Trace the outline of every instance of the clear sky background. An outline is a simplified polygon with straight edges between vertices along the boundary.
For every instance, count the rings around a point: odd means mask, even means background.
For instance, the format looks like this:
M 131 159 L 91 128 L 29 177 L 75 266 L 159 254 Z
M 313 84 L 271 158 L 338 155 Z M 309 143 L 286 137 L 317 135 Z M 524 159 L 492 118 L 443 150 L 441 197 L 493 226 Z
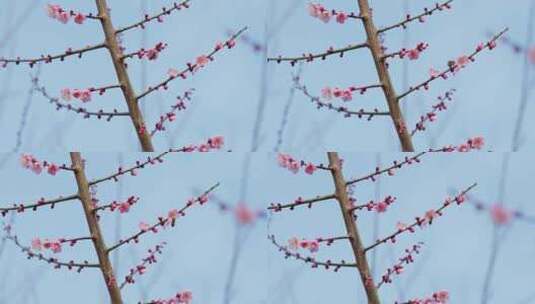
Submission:
M 349 268 L 336 273 L 310 268 L 295 260 L 287 260 L 268 242 L 266 235 L 274 233 L 282 243 L 294 236 L 308 238 L 343 235 L 344 229 L 337 205 L 332 201 L 310 209 L 304 208 L 278 214 L 251 227 L 238 266 L 233 303 L 360 303 L 366 301 L 355 270 Z M 406 247 L 420 241 L 425 243 L 422 253 L 392 285 L 385 285 L 380 291 L 384 303 L 392 303 L 396 300 L 428 295 L 437 290 L 448 290 L 451 294 L 451 303 L 479 303 L 486 267 L 489 260 L 493 227 L 489 215 L 467 204 L 451 208 L 431 226 L 414 234 L 399 237 L 396 246 L 380 246 L 377 251 L 377 276 L 393 263 Z M 141 238 L 138 246 L 125 246 L 119 252 L 118 272 L 120 277 L 139 259 L 142 252 L 163 240 L 169 243 L 160 262 L 138 280 L 143 288 L 129 286 L 124 291 L 126 303 L 135 303 L 144 294 L 149 298 L 174 294 L 175 290 L 186 289 L 193 291 L 196 303 L 222 303 L 222 295 L 230 259 L 235 226 L 231 215 L 220 212 L 214 204 L 192 210 L 171 230 Z M 169 209 L 179 206 L 197 191 L 206 188 L 219 181 L 221 185 L 214 194 L 233 205 L 240 200 L 243 175 L 241 171 L 245 155 L 233 154 L 169 155 L 164 164 L 141 170 L 137 177 L 124 177 L 121 191 L 115 183 L 102 184 L 98 189 L 98 196 L 102 202 L 137 195 L 142 199 L 129 213 L 121 217 L 121 236 L 137 230 L 138 222 L 166 214 Z M 497 201 L 503 156 L 496 154 L 425 155 L 420 164 L 398 171 L 394 177 L 381 177 L 380 196 L 395 195 L 398 201 L 379 220 L 380 236 L 392 232 L 397 221 L 408 221 L 441 203 L 451 188 L 461 189 L 477 181 L 473 194 L 489 206 Z M 106 303 L 104 286 L 99 273 L 89 269 L 81 273 L 58 271 L 36 261 L 28 261 L 12 244 L 8 244 L 0 260 L 1 277 L 0 303 Z M 532 284 L 535 270 L 533 260 L 535 254 L 533 224 L 514 222 L 506 230 L 505 238 L 501 241 L 495 275 L 491 285 L 491 303 L 534 303 Z M 295 175 L 277 166 L 275 154 L 257 154 L 252 157 L 250 175 L 245 177 L 248 183 L 244 201 L 252 208 L 262 209 L 274 202 L 289 202 L 300 196 L 309 197 L 333 192 L 331 177 L 321 170 L 312 176 L 301 174 Z M 53 178 L 47 175 L 39 176 L 21 168 L 16 159 L 10 159 L 0 172 L 2 205 L 75 192 L 73 177 L 67 171 Z M 28 212 L 15 217 L 14 229 L 24 243 L 37 236 L 47 238 L 82 236 L 87 234 L 80 205 L 74 202 L 36 213 Z M 530 191 L 533 179 L 532 158 L 529 154 L 518 153 L 511 156 L 507 175 L 504 202 L 506 206 L 534 216 L 533 198 Z M 345 161 L 345 174 L 348 178 L 362 176 L 375 168 L 377 155 L 369 153 L 341 153 Z M 116 169 L 121 160 L 118 155 L 95 153 L 86 153 L 88 177 L 93 178 L 105 175 Z M 351 253 L 348 245 L 341 243 L 320 250 L 317 258 L 350 259 Z M 63 259 L 95 259 L 91 248 L 82 244 L 76 248 L 64 248 Z M 372 243 L 373 214 L 363 213 L 358 222 L 366 244 Z M 115 214 L 104 214 L 102 222 L 107 241 L 113 243 L 117 221 Z M 365 202 L 375 197 L 375 184 L 361 183 L 355 190 L 358 201 Z M 37 153 L 37 157 L 60 163 L 68 161 L 68 154 Z M 327 161 L 322 153 L 295 156 L 318 163 Z M 379 160 L 386 165 L 401 156 L 393 154 L 383 154 Z M 121 157 L 124 165 L 132 163 L 141 156 L 133 154 Z
M 145 74 L 138 60 L 131 60 L 131 76 L 139 93 L 148 85 L 159 82 L 170 67 L 179 67 L 211 49 L 215 42 L 226 38 L 226 31 L 248 26 L 248 36 L 263 43 L 268 32 L 268 55 L 297 55 L 363 41 L 362 25 L 356 22 L 324 24 L 308 15 L 305 1 L 246 1 L 242 0 L 222 1 L 194 1 L 191 8 L 168 17 L 163 24 L 148 25 L 145 39 L 138 30 L 123 37 L 128 50 L 137 50 L 145 40 L 147 47 L 162 41 L 170 44 L 158 60 L 147 64 Z M 160 114 L 171 105 L 175 97 L 188 88 L 196 88 L 193 104 L 170 128 L 168 135 L 159 134 L 154 142 L 158 148 L 201 141 L 208 136 L 223 135 L 227 138 L 227 147 L 236 151 L 251 150 L 253 128 L 260 96 L 265 96 L 265 108 L 259 135 L 259 149 L 272 151 L 277 141 L 277 134 L 291 86 L 291 74 L 297 71 L 288 65 L 269 64 L 266 71 L 266 89 L 262 90 L 262 73 L 264 58 L 243 43 L 235 49 L 217 56 L 216 61 L 193 78 L 173 83 L 168 90 L 158 93 L 143 101 L 148 126 L 153 126 Z M 472 136 L 485 136 L 489 149 L 497 151 L 510 150 L 513 128 L 520 100 L 520 88 L 523 58 L 503 45 L 494 51 L 481 54 L 476 62 L 448 81 L 436 81 L 429 92 L 416 94 L 406 100 L 408 124 L 412 127 L 434 102 L 436 97 L 451 88 L 457 89 L 452 108 L 446 113 L 441 113 L 428 132 L 416 135 L 415 142 L 417 148 L 459 143 Z M 419 60 L 409 62 L 407 84 L 416 84 L 427 78 L 429 67 L 442 68 L 449 60 L 473 51 L 478 43 L 486 40 L 488 31 L 497 32 L 506 27 L 510 27 L 509 38 L 520 43 L 525 41 L 529 0 L 503 1 L 454 1 L 452 10 L 434 15 L 424 24 L 413 24 L 408 31 L 408 47 L 423 41 L 431 45 Z M 370 151 L 398 149 L 390 120 L 378 118 L 370 122 L 354 119 L 343 119 L 339 114 L 316 110 L 301 94 L 297 93 L 290 108 L 289 121 L 282 145 L 282 149 L 303 151 L 332 149 Z M 37 94 L 31 102 L 27 125 L 22 135 L 22 148 L 51 150 L 80 149 L 87 151 L 134 150 L 138 149 L 129 119 L 118 118 L 109 123 L 82 119 L 73 113 L 58 111 Z M 43 10 L 46 1 L 3 1 L 0 8 L 3 23 L 0 56 L 37 56 L 100 42 L 102 38 L 99 23 L 89 21 L 83 26 L 72 24 L 64 25 L 47 17 Z M 83 60 L 70 59 L 61 64 L 44 65 L 40 82 L 55 96 L 64 87 L 79 88 L 111 84 L 116 81 L 107 52 L 101 50 L 85 56 Z M 376 76 L 369 53 L 364 50 L 345 55 L 345 59 L 334 58 L 305 65 L 301 76 L 312 92 L 317 94 L 323 86 L 345 86 L 374 83 Z M 15 146 L 17 132 L 30 85 L 28 66 L 11 67 L 0 72 L 2 97 L 0 123 L 6 147 Z M 139 18 L 142 5 L 149 12 L 157 11 L 170 1 L 135 1 L 125 5 L 120 1 L 110 1 L 115 25 L 131 24 Z M 387 25 L 403 19 L 403 0 L 385 2 L 374 0 L 377 25 Z M 86 105 L 90 109 L 124 109 L 124 103 L 120 94 L 110 93 Z M 384 108 L 383 96 L 371 93 L 347 106 L 358 108 Z M 532 128 L 533 107 L 529 99 L 521 148 L 526 149 L 535 145 L 535 139 L 526 131 Z M 400 49 L 403 39 L 402 31 L 394 30 L 386 36 L 385 45 L 392 50 Z M 404 85 L 401 61 L 393 61 L 391 71 L 398 92 L 402 92 Z M 65 7 L 94 12 L 93 1 L 55 1 Z M 330 7 L 355 12 L 355 1 L 333 0 L 325 4 Z M 423 7 L 432 5 L 431 1 L 407 0 L 410 12 L 421 12 Z

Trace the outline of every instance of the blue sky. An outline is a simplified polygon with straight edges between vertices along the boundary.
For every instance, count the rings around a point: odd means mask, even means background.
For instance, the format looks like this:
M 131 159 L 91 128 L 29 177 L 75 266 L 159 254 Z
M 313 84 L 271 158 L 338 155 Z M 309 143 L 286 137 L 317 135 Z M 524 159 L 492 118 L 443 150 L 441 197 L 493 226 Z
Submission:
M 248 35 L 259 41 L 264 41 L 266 32 L 271 33 L 268 43 L 268 55 L 293 55 L 324 50 L 329 46 L 343 46 L 364 41 L 361 24 L 351 22 L 341 25 L 332 22 L 326 25 L 308 15 L 305 1 L 213 1 L 194 1 L 190 9 L 171 16 L 162 24 L 148 25 L 146 38 L 137 32 L 128 33 L 124 38 L 127 50 L 137 50 L 144 39 L 149 47 L 161 41 L 170 44 L 159 60 L 147 64 L 145 77 L 140 63 L 132 60 L 130 72 L 138 92 L 147 84 L 159 82 L 170 67 L 178 67 L 212 48 L 215 42 L 224 38 L 226 31 L 248 26 Z M 171 105 L 175 96 L 189 88 L 196 88 L 193 104 L 186 112 L 181 113 L 167 135 L 159 134 L 154 143 L 159 148 L 197 142 L 214 135 L 224 135 L 227 139 L 227 147 L 236 151 L 251 150 L 251 136 L 261 91 L 263 58 L 244 45 L 217 57 L 216 61 L 195 77 L 174 83 L 168 91 L 158 93 L 143 102 L 148 124 L 152 126 L 161 112 Z M 501 46 L 494 51 L 481 54 L 476 63 L 449 80 L 436 82 L 429 92 L 416 94 L 407 100 L 407 118 L 411 127 L 440 94 L 451 88 L 457 89 L 453 105 L 447 113 L 439 115 L 438 122 L 429 127 L 428 133 L 418 134 L 415 139 L 416 148 L 459 143 L 472 136 L 485 136 L 489 149 L 496 151 L 510 150 L 513 127 L 519 105 L 521 76 L 523 60 L 506 46 Z M 496 32 L 508 26 L 511 40 L 523 42 L 525 38 L 529 0 L 519 0 L 514 2 L 473 0 L 453 2 L 453 10 L 431 16 L 425 24 L 414 24 L 408 31 L 408 45 L 412 46 L 423 40 L 431 45 L 418 61 L 409 63 L 408 84 L 416 84 L 426 78 L 430 67 L 443 67 L 447 61 L 473 50 L 478 43 L 485 40 L 488 31 Z M 282 149 L 304 151 L 328 149 L 370 151 L 398 149 L 390 121 L 386 119 L 377 119 L 371 122 L 342 118 L 336 113 L 317 110 L 298 92 L 289 111 L 289 119 Z M 109 123 L 81 119 L 72 113 L 57 111 L 40 96 L 36 95 L 32 101 L 28 116 L 28 124 L 22 135 L 22 149 L 105 151 L 135 151 L 137 145 L 128 120 L 119 118 Z M 6 26 L 1 26 L 10 38 L 0 46 L 0 55 L 36 56 L 99 42 L 102 38 L 99 25 L 93 21 L 81 26 L 73 24 L 65 25 L 48 18 L 41 8 L 46 1 L 28 1 L 4 2 L 1 12 Z M 42 83 L 54 94 L 66 87 L 81 88 L 114 83 L 113 69 L 105 51 L 97 51 L 81 60 L 67 60 L 62 64 L 45 65 L 42 70 Z M 301 76 L 312 92 L 319 92 L 323 86 L 344 86 L 373 83 L 376 77 L 369 54 L 365 50 L 346 55 L 344 61 L 337 58 L 305 65 Z M 266 71 L 265 109 L 259 135 L 259 150 L 270 151 L 274 148 L 280 123 L 291 85 L 291 74 L 297 70 L 287 65 L 269 64 Z M 8 93 L 1 103 L 0 127 L 4 130 L 5 145 L 14 146 L 29 86 L 29 70 L 26 66 L 1 70 L 2 85 L 0 89 Z M 137 21 L 143 2 L 149 12 L 159 10 L 167 1 L 136 2 L 128 6 L 122 5 L 121 1 L 110 1 L 116 26 L 127 24 Z M 386 2 L 372 1 L 378 25 L 386 25 L 402 19 L 403 0 Z M 90 103 L 89 109 L 124 107 L 120 94 L 111 93 Z M 384 107 L 381 94 L 370 94 L 354 102 L 354 107 Z M 393 80 L 399 93 L 403 90 L 402 62 L 394 61 L 391 68 Z M 93 3 L 84 1 L 56 1 L 60 5 L 84 11 L 94 11 Z M 392 50 L 400 49 L 403 38 L 402 31 L 394 31 L 386 36 L 386 45 Z M 355 11 L 354 1 L 332 0 L 326 6 L 349 11 Z M 408 1 L 410 12 L 418 12 L 432 3 L 427 1 Z M 526 112 L 525 130 L 531 129 L 533 109 L 530 98 Z M 534 146 L 534 139 L 526 130 L 522 136 L 522 149 Z M 26 16 L 23 12 L 33 2 L 36 7 Z
M 310 209 L 304 208 L 278 214 L 256 224 L 249 232 L 238 266 L 233 303 L 352 303 L 365 301 L 356 272 L 351 269 L 335 273 L 311 269 L 298 261 L 286 260 L 266 239 L 267 234 L 275 234 L 282 242 L 294 236 L 308 238 L 342 235 L 344 230 L 337 204 L 326 203 Z M 385 285 L 380 292 L 384 303 L 391 303 L 402 297 L 421 297 L 443 288 L 451 293 L 451 303 L 479 303 L 484 274 L 490 253 L 492 223 L 489 216 L 467 204 L 449 210 L 429 228 L 399 238 L 396 246 L 378 247 L 376 273 L 381 273 L 409 246 L 420 241 L 425 243 L 422 253 L 392 285 Z M 162 241 L 169 242 L 159 265 L 151 269 L 139 280 L 148 297 L 166 296 L 181 288 L 193 290 L 196 303 L 221 303 L 224 283 L 229 263 L 234 232 L 234 224 L 231 215 L 221 213 L 212 203 L 204 207 L 193 210 L 173 229 L 141 239 L 139 246 L 125 246 L 119 252 L 119 275 L 124 274 L 144 250 Z M 208 188 L 216 182 L 222 183 L 214 194 L 232 205 L 240 200 L 242 176 L 241 171 L 245 155 L 239 153 L 217 154 L 198 155 L 169 155 L 164 164 L 141 170 L 137 177 L 125 177 L 122 184 L 109 183 L 99 186 L 98 195 L 102 203 L 136 194 L 142 199 L 128 214 L 121 217 L 121 236 L 135 231 L 140 220 L 149 220 L 182 203 L 200 189 Z M 420 164 L 398 171 L 394 177 L 381 177 L 380 196 L 395 195 L 398 201 L 379 219 L 379 234 L 385 235 L 393 230 L 397 221 L 407 221 L 440 204 L 452 188 L 460 189 L 477 182 L 472 194 L 490 205 L 497 202 L 503 156 L 497 153 L 426 155 Z M 86 303 L 105 302 L 104 286 L 99 273 L 89 270 L 80 274 L 55 270 L 36 261 L 29 261 L 10 243 L 0 259 L 3 276 L 0 291 L 0 302 L 21 303 Z M 331 193 L 333 187 L 329 173 L 320 171 L 311 176 L 300 174 L 295 175 L 277 166 L 275 154 L 256 153 L 252 157 L 245 202 L 252 208 L 263 209 L 271 203 L 292 201 L 299 196 L 307 197 Z M 532 295 L 534 241 L 533 224 L 513 222 L 502 242 L 491 287 L 492 299 L 489 303 L 519 303 Z M 53 178 L 45 174 L 38 176 L 20 167 L 17 159 L 11 158 L 0 171 L 0 182 L 8 187 L 2 187 L 2 205 L 71 193 L 76 188 L 68 171 Z M 82 236 L 87 234 L 80 205 L 73 203 L 35 213 L 27 212 L 16 217 L 14 228 L 21 239 L 28 242 L 36 236 L 44 238 Z M 534 174 L 529 165 L 533 159 L 529 154 L 517 153 L 511 156 L 507 177 L 504 202 L 508 208 L 519 210 L 531 215 L 535 214 L 530 190 Z M 91 179 L 112 172 L 122 162 L 126 165 L 144 157 L 135 154 L 123 155 L 87 153 L 87 174 Z M 375 168 L 377 156 L 371 153 L 342 153 L 345 162 L 345 174 L 348 178 L 362 176 Z M 345 243 L 320 250 L 318 258 L 349 259 L 352 255 Z M 81 245 L 76 249 L 65 248 L 62 257 L 66 259 L 90 259 L 95 257 L 89 246 Z M 365 244 L 372 241 L 373 216 L 363 213 L 358 221 Z M 105 214 L 102 219 L 103 230 L 109 243 L 115 239 L 116 215 Z M 364 202 L 375 197 L 375 186 L 371 183 L 362 183 L 355 188 L 358 201 Z M 68 162 L 68 154 L 37 153 L 36 157 L 59 163 Z M 124 292 L 127 303 L 133 303 L 141 298 L 140 289 L 130 286 Z M 308 153 L 294 156 L 317 163 L 326 161 L 325 154 Z M 401 156 L 397 154 L 382 154 L 379 160 L 385 165 Z

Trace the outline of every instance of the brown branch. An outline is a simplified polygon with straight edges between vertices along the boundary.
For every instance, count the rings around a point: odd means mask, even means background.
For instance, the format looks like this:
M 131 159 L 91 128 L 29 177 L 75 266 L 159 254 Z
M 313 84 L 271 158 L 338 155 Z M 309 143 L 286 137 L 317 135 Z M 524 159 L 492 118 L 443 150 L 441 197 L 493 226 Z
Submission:
M 414 149 L 411 136 L 406 127 L 406 123 L 398 103 L 398 98 L 391 80 L 385 59 L 383 57 L 383 48 L 379 38 L 378 32 L 372 18 L 372 13 L 367 0 L 358 0 L 358 3 L 361 14 L 363 24 L 366 32 L 368 44 L 372 55 L 380 82 L 389 108 L 389 112 L 397 133 L 401 146 L 403 152 L 412 152 Z
M 427 8 L 425 8 L 423 13 L 420 14 L 413 17 L 409 15 L 406 16 L 406 19 L 398 23 L 382 28 L 378 30 L 378 33 L 382 33 L 395 28 L 401 27 L 405 29 L 407 24 L 414 21 L 419 20 L 423 20 L 424 17 L 432 15 L 436 10 L 441 11 L 444 9 L 449 9 L 450 7 L 450 3 L 454 1 L 453 0 L 449 0 L 443 3 L 436 3 L 434 8 L 430 10 Z
M 189 2 L 191 2 L 191 0 L 185 0 L 184 2 L 178 3 L 175 2 L 171 8 L 162 8 L 162 13 L 160 13 L 150 17 L 147 15 L 145 15 L 144 19 L 138 22 L 128 26 L 123 27 L 117 30 L 116 33 L 117 34 L 133 29 L 137 27 L 142 27 L 140 28 L 144 29 L 145 24 L 154 20 L 156 20 L 160 21 L 163 16 L 165 15 L 169 15 L 175 11 L 178 11 L 184 8 L 186 9 L 189 8 Z
M 270 207 L 268 207 L 268 210 L 272 210 L 276 212 L 278 212 L 288 208 L 292 210 L 296 207 L 303 205 L 308 205 L 309 208 L 311 208 L 313 204 L 323 201 L 333 199 L 336 197 L 334 194 L 318 196 L 312 199 L 308 199 L 304 200 L 301 198 L 296 199 L 294 203 L 284 204 L 276 203 L 278 204 L 272 203 Z
M 94 211 L 93 206 L 92 199 L 89 188 L 89 184 L 86 177 L 84 169 L 84 164 L 79 152 L 71 152 L 70 154 L 72 162 L 72 166 L 78 187 L 79 198 L 83 207 L 88 227 L 91 234 L 94 247 L 98 257 L 101 271 L 107 287 L 111 302 L 114 304 L 123 304 L 120 291 L 117 283 L 106 246 L 100 228 L 97 217 Z
M 15 63 L 17 66 L 21 63 L 29 63 L 30 67 L 33 67 L 35 64 L 40 62 L 49 63 L 53 62 L 54 60 L 58 60 L 63 61 L 65 58 L 77 55 L 80 59 L 84 53 L 106 47 L 105 43 L 100 43 L 100 44 L 89 46 L 79 49 L 73 50 L 68 48 L 64 53 L 56 55 L 43 55 L 39 58 L 27 58 L 23 59 L 19 58 L 11 59 L 0 58 L 0 66 L 6 67 L 8 63 Z
M 354 219 L 353 213 L 350 209 L 352 204 L 347 191 L 347 183 L 344 178 L 341 168 L 341 161 L 336 152 L 328 152 L 329 163 L 336 191 L 336 197 L 339 203 L 346 229 L 353 252 L 359 274 L 367 295 L 368 304 L 380 304 L 380 299 L 369 268 L 364 246 Z
M 13 207 L 0 208 L 0 214 L 3 216 L 7 215 L 7 213 L 11 211 L 15 211 L 19 213 L 24 211 L 28 209 L 36 210 L 39 208 L 50 205 L 52 210 L 58 202 L 59 203 L 73 200 L 78 199 L 78 195 L 76 194 L 65 196 L 65 197 L 61 196 L 54 199 L 46 200 L 42 198 L 34 204 L 25 205 L 23 204 L 13 204 Z
M 115 69 L 116 75 L 129 110 L 128 112 L 135 130 L 142 149 L 145 152 L 150 152 L 154 151 L 150 134 L 146 131 L 144 119 L 137 103 L 137 99 L 123 60 L 121 59 L 122 55 L 121 48 L 117 40 L 115 29 L 108 11 L 107 0 L 95 0 L 99 15 L 101 25 L 106 38 L 106 44 Z
M 280 57 L 282 56 L 277 57 L 267 58 L 268 62 L 274 61 L 280 63 L 285 61 L 289 61 L 291 65 L 295 65 L 298 61 L 312 62 L 314 59 L 321 58 L 321 60 L 325 60 L 328 57 L 338 54 L 342 58 L 346 52 L 363 48 L 368 47 L 368 43 L 362 43 L 354 45 L 349 45 L 343 48 L 335 49 L 331 47 L 326 51 L 322 53 L 314 54 L 304 54 L 299 57 Z
M 351 238 L 348 236 L 339 236 L 337 237 L 322 238 L 318 238 L 315 240 L 319 243 L 326 243 L 327 247 L 328 246 L 332 245 L 335 241 L 349 239 Z
M 69 239 L 62 238 L 58 239 L 58 242 L 61 243 L 69 243 L 70 246 L 74 246 L 77 242 L 87 240 L 92 240 L 92 237 L 78 237 L 74 238 L 67 238 Z

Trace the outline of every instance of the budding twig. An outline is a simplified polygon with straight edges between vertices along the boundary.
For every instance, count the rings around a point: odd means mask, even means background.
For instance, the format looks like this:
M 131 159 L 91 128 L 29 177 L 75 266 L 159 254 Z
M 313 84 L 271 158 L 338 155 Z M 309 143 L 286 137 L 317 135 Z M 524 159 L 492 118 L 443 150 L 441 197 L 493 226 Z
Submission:
M 106 47 L 105 43 L 100 43 L 100 44 L 89 46 L 82 48 L 74 50 L 68 49 L 63 53 L 56 55 L 43 55 L 39 58 L 27 58 L 23 59 L 19 58 L 13 59 L 8 59 L 0 58 L 0 66 L 6 67 L 8 63 L 13 63 L 17 64 L 24 63 L 29 63 L 30 67 L 33 67 L 35 64 L 40 62 L 49 63 L 53 62 L 54 60 L 58 60 L 63 61 L 65 58 L 77 55 L 80 59 L 84 53 Z
M 156 20 L 159 22 L 162 22 L 162 17 L 166 15 L 169 15 L 175 11 L 178 11 L 182 9 L 186 9 L 190 6 L 188 5 L 191 0 L 185 0 L 184 2 L 178 3 L 175 2 L 172 7 L 168 8 L 162 8 L 162 12 L 158 14 L 151 16 L 145 15 L 143 20 L 140 21 L 131 25 L 123 27 L 117 30 L 116 29 L 116 34 L 119 34 L 126 31 L 139 27 L 143 29 L 146 23 Z
M 326 51 L 322 53 L 314 54 L 304 54 L 299 57 L 280 57 L 282 56 L 277 57 L 267 58 L 268 62 L 273 61 L 280 63 L 285 61 L 289 61 L 291 65 L 295 65 L 297 62 L 301 61 L 312 62 L 314 59 L 321 58 L 321 60 L 325 60 L 328 57 L 338 54 L 342 58 L 346 52 L 347 52 L 363 48 L 368 47 L 368 43 L 359 43 L 361 44 L 350 45 L 346 47 L 342 48 L 335 49 L 331 47 Z
M 454 1 L 452 0 L 448 0 L 448 1 L 441 3 L 436 3 L 434 8 L 430 10 L 427 8 L 424 9 L 424 12 L 418 15 L 412 17 L 409 15 L 406 16 L 406 19 L 398 23 L 382 28 L 378 30 L 378 33 L 382 33 L 390 30 L 393 29 L 401 27 L 404 29 L 406 28 L 407 24 L 412 22 L 418 20 L 421 22 L 423 22 L 425 16 L 429 16 L 431 15 L 436 11 L 441 11 L 445 9 L 449 9 L 450 7 L 450 3 Z

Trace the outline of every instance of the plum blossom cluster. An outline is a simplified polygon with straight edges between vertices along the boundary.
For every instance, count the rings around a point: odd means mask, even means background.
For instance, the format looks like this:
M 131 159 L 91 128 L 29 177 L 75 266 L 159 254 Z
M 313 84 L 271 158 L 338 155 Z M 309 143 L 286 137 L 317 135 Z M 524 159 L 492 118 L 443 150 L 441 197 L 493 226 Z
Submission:
M 224 137 L 222 136 L 215 136 L 211 138 L 210 138 L 204 143 L 197 145 L 189 145 L 181 149 L 172 149 L 172 151 L 193 152 L 209 152 L 222 149 L 224 144 Z
M 420 58 L 420 54 L 427 49 L 429 45 L 428 44 L 424 42 L 419 42 L 416 47 L 412 49 L 407 49 L 403 48 L 398 52 L 383 56 L 387 58 L 390 57 L 394 57 L 398 56 L 400 59 L 404 59 L 406 57 L 410 59 L 411 60 L 416 60 Z
M 319 168 L 325 168 L 321 165 L 317 166 L 312 163 L 301 160 L 297 160 L 288 154 L 280 153 L 278 155 L 278 162 L 280 166 L 287 169 L 295 174 L 298 173 L 301 168 L 304 168 L 305 173 L 311 175 Z
M 482 150 L 485 144 L 484 138 L 480 136 L 476 136 L 478 137 L 469 138 L 466 142 L 456 146 L 452 145 L 449 145 L 444 147 L 440 149 L 434 150 L 431 149 L 431 151 L 438 152 L 470 152 L 476 150 Z
M 309 14 L 313 17 L 318 19 L 327 24 L 331 19 L 331 18 L 335 18 L 336 22 L 341 24 L 345 23 L 346 20 L 351 17 L 355 17 L 354 13 L 348 13 L 341 11 L 329 10 L 320 4 L 314 3 L 309 3 L 308 8 Z
M 114 201 L 107 205 L 102 206 L 98 206 L 95 203 L 93 207 L 97 210 L 103 210 L 108 209 L 112 212 L 116 211 L 120 213 L 121 214 L 127 213 L 129 212 L 131 207 L 136 204 L 139 200 L 139 197 L 131 196 L 126 200 L 121 202 L 122 201 Z
M 138 304 L 189 304 L 191 303 L 193 299 L 192 292 L 190 291 L 183 291 L 178 293 L 174 296 L 170 298 L 166 299 L 162 299 L 152 300 L 150 302 L 144 303 L 139 302 Z
M 71 11 L 68 12 L 59 5 L 53 4 L 47 4 L 46 8 L 48 16 L 53 19 L 55 19 L 64 24 L 68 23 L 69 22 L 71 17 L 73 17 L 74 22 L 78 24 L 83 24 L 85 21 L 87 17 L 83 13 Z
M 396 304 L 445 304 L 449 302 L 449 292 L 447 291 L 440 291 L 433 293 L 431 297 L 420 299 L 413 299 L 403 303 L 396 302 Z
M 379 213 L 383 213 L 386 212 L 388 207 L 395 202 L 396 198 L 390 195 L 387 195 L 383 200 L 376 202 L 372 200 L 366 204 L 359 206 L 354 206 L 354 209 L 366 209 L 369 211 L 374 211 Z
M 32 155 L 28 154 L 21 154 L 20 162 L 23 167 L 32 171 L 36 174 L 40 174 L 46 168 L 47 173 L 54 176 L 61 169 L 67 169 L 65 165 L 60 166 L 46 161 L 40 161 Z
M 308 240 L 304 239 L 300 240 L 298 238 L 294 237 L 288 240 L 289 248 L 294 251 L 300 249 L 309 250 L 311 253 L 315 253 L 319 251 L 320 245 L 319 241 L 315 239 L 313 240 Z
M 143 49 L 142 49 L 132 54 L 124 56 L 126 57 L 137 56 L 139 60 L 140 59 L 146 58 L 148 60 L 153 61 L 151 60 L 156 60 L 159 56 L 159 55 L 167 46 L 167 44 L 162 42 L 158 42 L 154 47 L 147 50 Z
M 31 244 L 31 248 L 36 251 L 49 250 L 53 252 L 54 253 L 58 253 L 62 251 L 62 245 L 61 247 L 62 242 L 59 240 L 52 240 L 46 239 L 42 240 L 38 238 L 36 238 L 32 240 Z
M 79 100 L 83 102 L 84 103 L 90 102 L 92 99 L 92 90 L 90 89 L 73 89 L 65 88 L 61 90 L 61 96 L 64 101 L 70 101 L 74 98 Z
M 336 87 L 332 88 L 328 86 L 323 88 L 321 91 L 321 95 L 323 99 L 327 100 L 331 100 L 333 98 L 339 98 L 343 101 L 347 102 L 353 100 L 353 92 L 357 91 L 362 95 L 366 93 L 369 89 L 374 88 L 380 88 L 382 85 L 370 85 L 366 86 L 360 86 L 362 87 L 351 86 L 345 89 L 343 89 Z

